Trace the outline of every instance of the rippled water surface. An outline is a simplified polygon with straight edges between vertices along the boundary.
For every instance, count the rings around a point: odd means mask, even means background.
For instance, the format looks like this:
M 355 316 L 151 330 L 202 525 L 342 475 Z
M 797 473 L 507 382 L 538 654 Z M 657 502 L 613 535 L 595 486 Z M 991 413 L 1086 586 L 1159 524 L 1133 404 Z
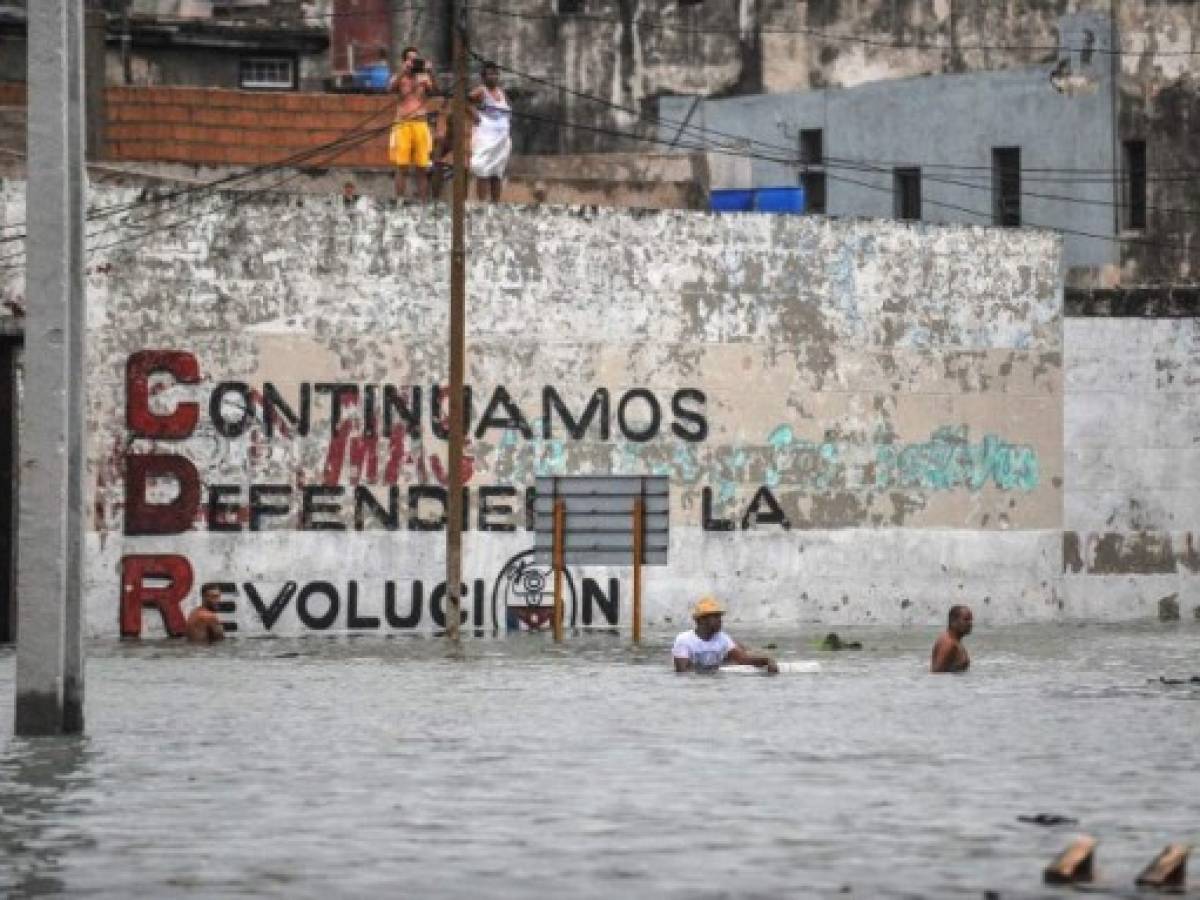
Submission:
M 1042 896 L 1040 868 L 1081 829 L 1098 836 L 1100 874 L 1117 893 L 1128 893 L 1135 873 L 1169 840 L 1200 840 L 1200 684 L 1163 685 L 1158 678 L 1200 676 L 1200 623 L 1174 626 L 1053 626 L 978 633 L 969 639 L 975 669 L 963 677 L 925 674 L 931 633 L 854 632 L 868 647 L 859 653 L 818 653 L 809 634 L 771 635 L 781 658 L 821 658 L 826 670 L 817 676 L 673 676 L 661 634 L 636 654 L 615 636 L 575 637 L 561 650 L 539 637 L 467 640 L 462 659 L 450 659 L 434 639 L 240 640 L 207 651 L 169 642 L 89 647 L 85 738 L 25 740 L 12 737 L 13 651 L 0 648 L 0 893 L 129 896 L 677 897 L 884 896 Z M 1043 812 L 1075 817 L 1080 825 L 1048 828 L 1019 822 L 1017 816 Z M 734 636 L 759 645 L 769 638 L 734 630 Z

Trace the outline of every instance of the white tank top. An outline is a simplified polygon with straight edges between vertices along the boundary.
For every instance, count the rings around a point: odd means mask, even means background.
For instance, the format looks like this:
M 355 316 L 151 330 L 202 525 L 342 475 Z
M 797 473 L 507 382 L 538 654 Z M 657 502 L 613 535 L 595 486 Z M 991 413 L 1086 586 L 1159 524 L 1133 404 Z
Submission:
M 480 121 L 476 128 L 493 136 L 503 136 L 509 134 L 511 122 L 511 109 L 503 92 L 499 90 L 500 96 L 499 100 L 493 97 L 490 91 L 485 87 L 483 93 L 483 100 L 479 110 Z

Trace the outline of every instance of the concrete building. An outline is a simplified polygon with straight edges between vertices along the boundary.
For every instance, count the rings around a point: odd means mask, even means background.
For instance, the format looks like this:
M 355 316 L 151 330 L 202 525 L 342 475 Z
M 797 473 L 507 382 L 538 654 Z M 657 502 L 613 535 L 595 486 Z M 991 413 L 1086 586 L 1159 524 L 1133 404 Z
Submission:
M 1062 231 L 1068 274 L 1084 280 L 1106 276 L 1111 282 L 1122 259 L 1119 236 L 1137 237 L 1146 229 L 1146 184 L 1143 169 L 1136 206 L 1126 204 L 1115 214 L 1132 174 L 1122 170 L 1113 122 L 1114 96 L 1106 21 L 1087 14 L 1063 21 L 1064 42 L 1076 45 L 1092 34 L 1092 53 L 1067 53 L 1051 64 L 1023 69 L 883 80 L 850 87 L 732 97 L 698 102 L 684 98 L 662 98 L 659 136 L 668 141 L 685 119 L 697 130 L 684 132 L 727 144 L 732 154 L 751 154 L 751 185 L 734 182 L 713 187 L 805 186 L 809 211 L 842 216 L 890 217 L 944 223 L 1029 225 Z
M 503 207 L 478 208 L 471 217 L 468 383 L 472 386 L 465 570 L 467 627 L 488 631 L 537 623 L 547 600 L 528 493 L 540 475 L 666 479 L 669 498 L 667 564 L 646 570 L 647 625 L 667 628 L 703 590 L 726 594 L 738 619 L 771 625 L 846 624 L 935 625 L 950 602 L 971 602 L 989 622 L 1076 618 L 1129 619 L 1200 606 L 1194 545 L 1200 492 L 1194 478 L 1200 409 L 1193 383 L 1200 337 L 1195 318 L 1083 316 L 1064 322 L 1060 241 L 1049 232 L 862 220 Z M 188 229 L 143 231 L 134 220 L 110 224 L 89 259 L 89 430 L 87 570 L 90 634 L 162 633 L 208 581 L 220 584 L 237 634 L 437 629 L 444 620 L 445 405 L 443 397 L 448 219 L 443 208 L 413 209 L 365 198 L 209 195 L 187 203 Z M 575 626 L 628 627 L 630 569 L 614 564 L 571 566 L 568 607 Z M 142 203 L 140 215 L 171 216 L 176 203 L 121 189 L 96 189 L 97 204 Z M 0 227 L 20 221 L 23 184 L 0 183 Z M 0 310 L 20 309 L 24 282 L 11 270 L 0 273 Z
M 105 34 L 105 77 L 109 84 L 167 85 L 239 88 L 250 90 L 291 90 L 324 88 L 331 75 L 329 55 L 331 8 L 330 1 L 304 2 L 293 0 L 104 0 L 88 5 L 101 19 Z M 7 51 L 0 55 L 0 81 L 23 81 L 25 77 L 25 0 L 11 0 L 0 6 L 0 46 Z
M 1088 161 L 1107 151 L 1105 169 L 1065 181 L 1041 183 L 1039 193 L 1079 196 L 1081 211 L 1046 210 L 1043 199 L 1024 193 L 1023 207 L 1076 223 L 1088 217 L 1087 203 L 1100 188 L 1083 177 L 1109 183 L 1108 201 L 1145 214 L 1145 227 L 1127 228 L 1110 206 L 1101 234 L 1131 231 L 1099 268 L 1100 245 L 1079 237 L 1067 245 L 1071 265 L 1091 266 L 1095 283 L 1188 282 L 1200 271 L 1195 210 L 1200 210 L 1200 181 L 1188 175 L 1200 169 L 1200 98 L 1195 75 L 1200 52 L 1200 5 L 1189 0 L 1013 0 L 798 0 L 740 0 L 736 3 L 633 4 L 614 0 L 558 0 L 550 10 L 544 0 L 520 0 L 473 13 L 477 50 L 510 68 L 505 79 L 524 92 L 521 109 L 539 118 L 518 136 L 522 153 L 644 148 L 646 136 L 678 143 L 677 129 L 656 119 L 685 120 L 692 103 L 751 97 L 826 92 L 831 115 L 895 100 L 904 112 L 863 119 L 854 133 L 828 134 L 842 148 L 860 138 L 873 149 L 928 120 L 948 127 L 936 135 L 966 152 L 972 127 L 986 124 L 995 89 L 1011 98 L 1022 84 L 1051 86 L 1050 73 L 1064 103 L 1033 91 L 1007 124 L 1012 131 L 1062 133 L 1055 109 L 1096 110 L 1086 129 L 1060 145 L 1055 160 L 1075 154 Z M 1145 209 L 1133 203 L 1131 181 L 1112 186 L 1114 171 L 1145 172 Z M 799 138 L 759 122 L 784 155 L 800 159 Z M 990 147 L 983 157 L 951 158 L 947 148 L 928 163 L 991 166 Z M 946 91 L 971 109 L 961 125 L 938 105 Z M 1013 74 L 1000 80 L 936 78 L 985 72 Z M 985 190 L 963 207 L 991 209 Z M 765 97 L 738 110 L 780 108 Z M 927 161 L 904 147 L 910 167 Z M 843 101 L 833 96 L 842 88 L 860 90 Z M 874 134 L 876 121 L 888 122 L 888 135 Z M 849 207 L 878 214 L 877 203 Z M 930 76 L 942 87 L 917 87 Z M 925 149 L 932 141 L 923 137 L 914 149 Z M 871 154 L 890 161 L 896 152 Z M 897 82 L 892 93 L 879 83 Z M 867 156 L 855 146 L 849 156 Z M 1027 177 L 1021 188 L 1036 190 Z

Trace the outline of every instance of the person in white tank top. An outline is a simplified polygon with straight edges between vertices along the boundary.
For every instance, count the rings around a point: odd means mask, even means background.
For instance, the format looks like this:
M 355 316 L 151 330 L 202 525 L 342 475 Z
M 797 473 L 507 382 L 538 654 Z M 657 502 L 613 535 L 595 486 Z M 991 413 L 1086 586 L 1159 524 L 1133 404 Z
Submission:
M 474 107 L 475 123 L 472 138 L 470 170 L 477 180 L 477 197 L 481 201 L 499 202 L 505 172 L 511 152 L 511 123 L 512 111 L 505 93 L 499 83 L 499 69 L 495 64 L 486 63 L 481 71 L 482 83 L 470 92 L 469 98 Z

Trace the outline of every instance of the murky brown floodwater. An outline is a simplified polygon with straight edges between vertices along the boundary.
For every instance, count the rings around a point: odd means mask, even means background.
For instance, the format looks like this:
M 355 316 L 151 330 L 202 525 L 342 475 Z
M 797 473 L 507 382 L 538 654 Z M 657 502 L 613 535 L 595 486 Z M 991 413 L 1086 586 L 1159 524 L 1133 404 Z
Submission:
M 1175 626 L 1057 626 L 981 632 L 969 639 L 976 669 L 964 678 L 924 674 L 931 633 L 856 632 L 869 646 L 863 653 L 819 654 L 810 647 L 811 634 L 775 636 L 782 658 L 821 657 L 827 670 L 820 676 L 672 676 L 663 634 L 653 652 L 633 654 L 615 637 L 573 638 L 563 651 L 536 637 L 468 641 L 464 661 L 447 660 L 435 639 L 240 640 L 206 653 L 175 643 L 91 646 L 87 677 L 87 738 L 28 740 L 12 738 L 13 651 L 0 649 L 0 893 L 105 896 L 679 897 L 825 897 L 847 887 L 854 896 L 1042 896 L 1040 869 L 1081 828 L 1099 836 L 1101 875 L 1122 893 L 1131 893 L 1133 875 L 1167 840 L 1200 840 L 1200 685 L 1157 684 L 1159 676 L 1200 676 L 1200 623 Z M 1016 821 L 1039 811 L 1076 817 L 1080 826 L 1045 828 Z

